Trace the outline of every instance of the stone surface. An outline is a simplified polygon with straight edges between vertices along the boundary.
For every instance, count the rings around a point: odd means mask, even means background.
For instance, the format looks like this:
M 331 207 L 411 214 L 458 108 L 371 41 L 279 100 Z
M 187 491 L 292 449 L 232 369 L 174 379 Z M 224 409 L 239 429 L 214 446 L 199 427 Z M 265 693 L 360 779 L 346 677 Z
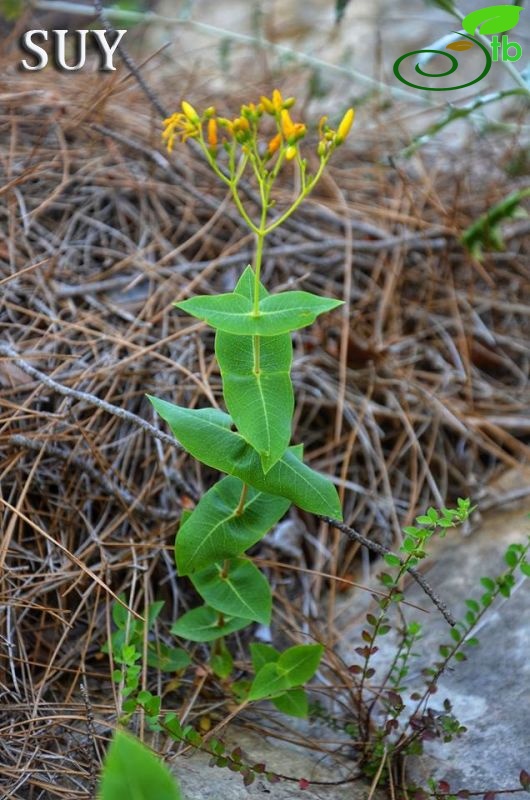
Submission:
M 199 753 L 189 757 L 183 756 L 175 760 L 173 770 L 178 777 L 186 800 L 248 800 L 254 798 L 270 798 L 276 800 L 364 800 L 368 792 L 367 783 L 357 780 L 335 786 L 311 784 L 311 780 L 326 783 L 339 782 L 356 775 L 354 760 L 341 754 L 323 757 L 322 751 L 303 748 L 281 739 L 266 737 L 247 729 L 233 726 L 221 736 L 228 749 L 241 745 L 246 758 L 252 763 L 265 762 L 267 769 L 281 775 L 292 777 L 291 781 L 283 780 L 272 785 L 265 779 L 258 779 L 249 787 L 245 787 L 241 776 L 226 769 L 209 766 L 209 756 Z M 309 743 L 318 744 L 322 742 L 317 733 L 306 728 Z M 309 781 L 309 786 L 303 790 L 298 783 L 301 777 Z M 384 800 L 386 795 L 376 792 L 373 800 Z M 294 720 L 285 718 L 286 725 L 290 727 Z M 329 740 L 330 734 L 328 729 L 323 737 Z M 284 734 L 289 738 L 290 730 L 286 727 Z
M 522 768 L 530 771 L 530 581 L 521 579 L 509 599 L 499 598 L 477 627 L 478 647 L 467 649 L 468 660 L 455 665 L 439 682 L 439 690 L 432 698 L 431 707 L 441 710 L 444 698 L 449 697 L 453 703 L 453 713 L 469 731 L 451 743 L 432 742 L 425 745 L 426 756 L 409 760 L 409 778 L 424 786 L 429 776 L 448 781 L 455 792 L 462 789 L 478 792 L 519 788 L 519 774 Z M 529 510 L 530 504 L 528 500 L 514 509 L 487 512 L 471 535 L 464 537 L 460 531 L 450 532 L 445 540 L 437 541 L 426 577 L 437 593 L 445 600 L 457 619 L 465 616 L 465 598 L 482 596 L 483 590 L 479 582 L 482 576 L 496 576 L 505 569 L 503 554 L 511 542 L 525 543 L 530 532 Z M 421 669 L 437 658 L 438 644 L 451 642 L 447 624 L 431 605 L 427 624 L 423 613 L 410 608 L 403 609 L 407 620 L 416 619 L 423 623 L 425 634 L 415 650 L 420 656 L 412 662 L 408 684 L 411 691 L 422 689 Z M 335 621 L 342 635 L 339 651 L 347 661 L 355 662 L 354 648 L 357 644 L 367 595 L 357 596 L 353 602 L 342 601 Z M 426 608 L 431 604 L 415 583 L 406 590 L 406 600 Z M 380 641 L 379 665 L 388 664 L 394 652 L 392 639 L 384 636 Z M 497 799 L 507 800 L 511 795 L 499 791 Z

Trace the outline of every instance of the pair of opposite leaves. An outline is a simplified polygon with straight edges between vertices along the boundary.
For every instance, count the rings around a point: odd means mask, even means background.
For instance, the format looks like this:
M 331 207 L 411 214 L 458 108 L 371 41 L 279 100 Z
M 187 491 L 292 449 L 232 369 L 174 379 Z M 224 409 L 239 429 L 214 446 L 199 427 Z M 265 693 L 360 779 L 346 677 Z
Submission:
M 259 454 L 264 473 L 268 472 L 286 451 L 290 441 L 294 399 L 290 375 L 292 356 L 291 332 L 311 324 L 318 315 L 341 305 L 342 301 L 317 296 L 307 292 L 295 291 L 270 295 L 263 285 L 259 283 L 259 316 L 253 313 L 254 285 L 255 277 L 252 268 L 248 265 L 233 292 L 209 296 L 198 296 L 174 304 L 180 309 L 207 322 L 216 329 L 215 351 L 222 375 L 224 400 L 229 413 L 239 432 Z

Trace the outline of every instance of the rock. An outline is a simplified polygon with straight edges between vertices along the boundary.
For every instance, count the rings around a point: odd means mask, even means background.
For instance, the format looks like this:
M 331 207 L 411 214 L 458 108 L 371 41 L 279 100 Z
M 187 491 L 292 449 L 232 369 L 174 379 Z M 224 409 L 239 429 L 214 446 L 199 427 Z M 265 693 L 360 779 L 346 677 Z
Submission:
M 180 782 L 184 797 L 188 800 L 247 800 L 253 798 L 270 798 L 274 800 L 344 800 L 345 796 L 351 800 L 365 800 L 368 791 L 366 782 L 357 780 L 333 786 L 310 784 L 314 780 L 332 784 L 357 775 L 354 760 L 338 753 L 324 758 L 321 749 L 312 750 L 292 744 L 288 741 L 264 736 L 239 726 L 231 726 L 221 737 L 228 750 L 239 745 L 250 763 L 265 762 L 267 769 L 277 774 L 292 777 L 292 781 L 283 780 L 272 785 L 264 778 L 257 778 L 251 786 L 245 787 L 241 776 L 227 769 L 209 766 L 210 756 L 202 753 L 179 757 L 174 761 L 173 770 Z M 290 738 L 290 728 L 304 729 L 309 743 L 317 747 L 323 739 L 337 738 L 327 729 L 319 735 L 315 728 L 309 728 L 307 723 L 284 717 L 286 727 L 284 731 L 286 738 Z M 376 792 L 373 800 L 382 800 L 386 795 Z M 301 789 L 300 779 L 305 779 L 309 785 Z

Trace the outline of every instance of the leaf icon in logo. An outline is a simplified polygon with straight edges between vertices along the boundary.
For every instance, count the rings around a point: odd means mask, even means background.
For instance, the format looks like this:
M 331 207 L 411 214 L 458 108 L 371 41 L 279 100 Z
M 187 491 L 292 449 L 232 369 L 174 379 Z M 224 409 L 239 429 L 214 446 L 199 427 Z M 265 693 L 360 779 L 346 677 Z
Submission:
M 465 31 L 471 35 L 473 35 L 477 32 L 484 35 L 489 35 L 503 33 L 511 29 L 516 26 L 519 20 L 519 16 L 523 8 L 519 6 L 496 5 L 470 12 L 462 21 L 462 25 Z

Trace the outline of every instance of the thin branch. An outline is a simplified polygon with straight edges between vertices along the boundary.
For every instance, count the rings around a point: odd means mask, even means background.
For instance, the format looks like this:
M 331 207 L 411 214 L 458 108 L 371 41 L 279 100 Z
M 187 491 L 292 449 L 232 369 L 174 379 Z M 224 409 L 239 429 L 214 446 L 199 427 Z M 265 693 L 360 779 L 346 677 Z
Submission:
M 350 527 L 339 521 L 326 516 L 316 515 L 323 521 L 346 534 L 350 539 L 359 543 L 363 546 L 379 555 L 383 556 L 389 553 L 395 555 L 390 549 L 368 539 Z M 452 628 L 456 623 L 452 615 L 445 604 L 436 594 L 432 588 L 421 574 L 414 567 L 407 567 L 407 570 L 410 574 L 431 600 Z M 402 567 L 405 563 L 400 559 Z
M 148 98 L 161 117 L 165 118 L 170 115 L 152 88 L 147 84 L 133 60 L 127 51 L 120 42 L 116 48 L 121 58 Z M 116 30 L 110 22 L 104 10 L 100 0 L 93 0 L 95 10 L 99 18 L 107 30 L 111 31 L 117 36 Z

